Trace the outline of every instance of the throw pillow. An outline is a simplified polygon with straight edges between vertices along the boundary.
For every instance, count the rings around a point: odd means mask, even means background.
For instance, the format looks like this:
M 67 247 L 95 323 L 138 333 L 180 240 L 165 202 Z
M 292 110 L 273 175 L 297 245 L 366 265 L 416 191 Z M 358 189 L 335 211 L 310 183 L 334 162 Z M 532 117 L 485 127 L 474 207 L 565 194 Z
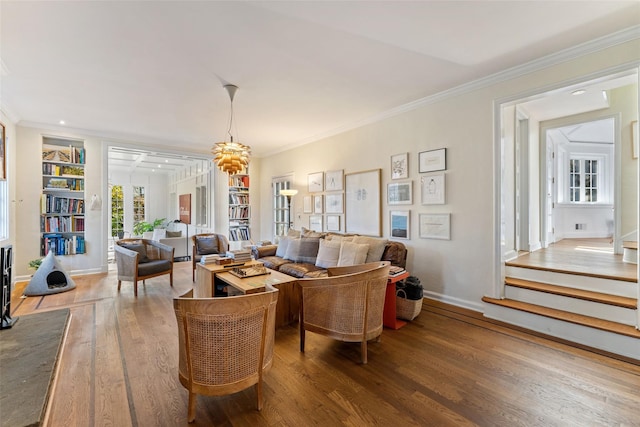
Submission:
M 352 242 L 346 242 L 342 241 L 341 245 L 338 263 L 337 266 L 346 266 L 362 264 L 366 261 L 369 246 L 365 244 L 360 244 Z
M 166 234 L 166 236 L 167 238 L 182 237 L 182 231 L 168 231 L 167 229 Z
M 366 261 L 367 263 L 372 262 L 380 261 L 384 252 L 386 245 L 388 241 L 384 239 L 362 236 L 356 236 L 353 240 L 354 243 L 365 244 L 369 245 L 369 250 L 367 254 Z
M 196 237 L 196 251 L 198 255 L 219 254 L 218 247 L 218 237 L 214 235 L 212 236 L 200 236 Z
M 292 228 L 290 228 L 287 233 L 287 237 L 289 237 L 296 238 L 301 237 L 301 232 Z
M 296 262 L 300 252 L 300 248 L 301 240 L 300 238 L 296 239 L 291 239 L 287 247 L 285 255 L 283 258 L 291 261 Z
M 287 250 L 288 247 L 292 239 L 293 238 L 289 237 L 284 236 L 280 238 L 276 252 L 276 256 L 283 258 L 285 257 Z
M 341 242 L 337 241 L 333 241 L 322 239 L 320 239 L 319 244 L 319 248 L 317 257 L 315 265 L 318 267 L 325 268 L 334 267 L 338 265 L 338 263 L 340 252 Z
M 148 257 L 147 256 L 146 248 L 144 244 L 142 243 L 122 243 L 121 246 L 125 248 L 136 252 L 139 254 L 138 259 L 138 263 L 146 263 L 150 261 Z
M 167 238 L 166 237 L 166 229 L 154 229 L 152 238 L 151 239 L 151 240 L 158 241 L 161 239 Z
M 305 263 L 315 264 L 319 248 L 319 237 L 302 237 L 300 240 L 300 248 L 296 262 Z
M 304 237 L 317 237 L 319 238 L 324 237 L 325 233 L 315 231 L 308 229 L 304 227 L 301 227 L 301 236 Z

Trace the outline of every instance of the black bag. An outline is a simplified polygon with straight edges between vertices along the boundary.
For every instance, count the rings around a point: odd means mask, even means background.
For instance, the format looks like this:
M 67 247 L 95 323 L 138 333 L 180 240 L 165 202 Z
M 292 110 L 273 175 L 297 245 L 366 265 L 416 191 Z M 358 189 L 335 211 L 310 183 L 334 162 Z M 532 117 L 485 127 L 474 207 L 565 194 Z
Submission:
M 419 300 L 423 298 L 423 288 L 421 284 L 420 279 L 415 276 L 410 276 L 403 281 L 398 282 L 396 286 L 396 294 L 399 289 L 403 290 L 406 297 L 404 298 L 411 300 Z M 403 296 L 401 292 L 398 296 Z

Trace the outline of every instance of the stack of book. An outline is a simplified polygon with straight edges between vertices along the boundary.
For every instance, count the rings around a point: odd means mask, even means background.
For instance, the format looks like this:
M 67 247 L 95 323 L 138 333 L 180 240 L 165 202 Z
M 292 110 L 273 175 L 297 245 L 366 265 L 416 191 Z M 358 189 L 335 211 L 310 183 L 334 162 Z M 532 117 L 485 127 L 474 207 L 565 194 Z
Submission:
M 404 268 L 396 266 L 391 266 L 389 272 L 389 276 L 391 277 L 395 277 L 401 275 L 406 271 Z
M 235 262 L 246 262 L 251 261 L 251 251 L 248 249 L 245 249 L 241 250 L 229 251 L 225 254 L 228 258 L 232 258 Z
M 217 254 L 211 254 L 209 255 L 203 255 L 200 260 L 201 265 L 202 264 L 210 264 L 217 263 L 217 262 L 220 258 L 221 257 Z

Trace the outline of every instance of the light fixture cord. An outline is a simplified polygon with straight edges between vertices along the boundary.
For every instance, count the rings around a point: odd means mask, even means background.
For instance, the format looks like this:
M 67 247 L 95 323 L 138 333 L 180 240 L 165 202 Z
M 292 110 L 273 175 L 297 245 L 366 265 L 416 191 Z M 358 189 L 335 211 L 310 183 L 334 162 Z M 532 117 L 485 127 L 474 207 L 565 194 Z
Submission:
M 230 115 L 228 131 L 227 132 L 230 137 L 230 141 L 233 142 L 232 128 L 233 122 L 233 100 L 231 100 L 230 103 Z

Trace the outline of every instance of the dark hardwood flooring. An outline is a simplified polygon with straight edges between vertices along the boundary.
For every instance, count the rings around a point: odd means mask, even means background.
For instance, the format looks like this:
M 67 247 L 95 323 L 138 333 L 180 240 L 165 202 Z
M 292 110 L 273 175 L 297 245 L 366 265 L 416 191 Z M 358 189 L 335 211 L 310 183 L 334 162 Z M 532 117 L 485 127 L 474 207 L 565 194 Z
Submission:
M 559 343 L 483 318 L 478 313 L 426 300 L 420 316 L 399 330 L 384 330 L 381 342 L 369 344 L 369 364 L 359 365 L 359 344 L 342 343 L 308 332 L 305 353 L 300 353 L 296 326 L 286 327 L 277 331 L 274 366 L 265 376 L 264 410 L 256 412 L 253 388 L 227 397 L 198 397 L 195 426 L 476 426 L 640 426 L 640 366 Z M 177 263 L 173 289 L 169 287 L 167 276 L 148 280 L 135 299 L 131 283 L 123 283 L 122 293 L 116 293 L 116 273 L 76 277 L 76 290 L 44 297 L 18 298 L 25 284 L 17 284 L 13 300 L 14 316 L 66 307 L 71 309 L 72 319 L 51 404 L 50 426 L 186 426 L 187 393 L 178 382 L 176 326 L 171 299 L 192 287 L 190 263 Z
M 637 265 L 623 262 L 622 255 L 614 255 L 610 239 L 563 239 L 544 249 L 529 253 L 525 252 L 513 260 L 509 261 L 506 265 L 511 265 L 553 271 L 573 273 L 596 277 L 611 278 L 632 282 L 638 282 Z

